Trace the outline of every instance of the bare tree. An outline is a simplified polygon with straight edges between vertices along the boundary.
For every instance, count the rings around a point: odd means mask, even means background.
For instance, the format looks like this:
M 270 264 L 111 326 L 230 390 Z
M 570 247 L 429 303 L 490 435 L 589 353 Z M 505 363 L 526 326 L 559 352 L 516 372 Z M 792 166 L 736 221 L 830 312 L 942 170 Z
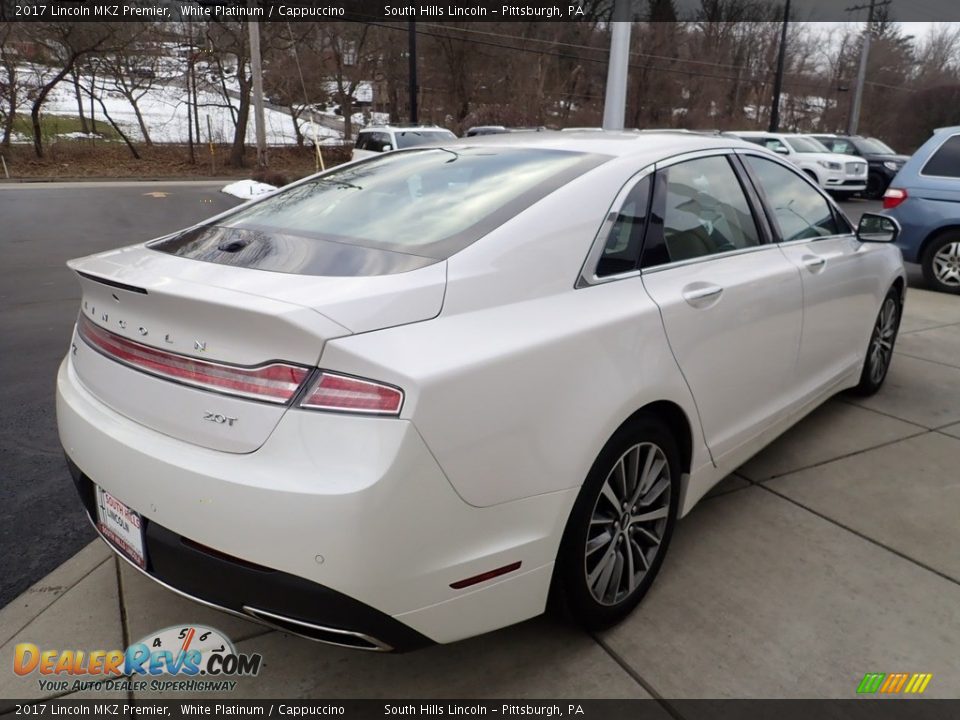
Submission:
M 123 24 L 118 32 L 113 52 L 106 53 L 97 58 L 96 66 L 100 74 L 109 78 L 110 86 L 127 100 L 135 114 L 144 143 L 148 146 L 154 145 L 140 107 L 140 101 L 153 89 L 160 70 L 160 49 L 153 39 L 152 27 L 149 23 L 135 22 Z
M 0 143 L 3 147 L 10 147 L 18 107 L 24 102 L 30 101 L 34 92 L 28 77 L 20 71 L 18 64 L 23 58 L 18 47 L 22 42 L 24 25 L 12 22 L 0 23 L 0 99 L 0 121 L 2 121 L 2 139 Z
M 110 23 L 38 23 L 30 26 L 30 39 L 44 49 L 50 72 L 40 81 L 37 93 L 31 105 L 31 121 L 35 154 L 38 158 L 43 157 L 43 144 L 40 114 L 43 105 L 53 88 L 71 72 L 78 60 L 91 53 L 106 50 L 113 39 L 115 29 Z
M 221 78 L 226 74 L 226 65 L 235 68 L 236 90 L 230 90 L 223 79 L 223 90 L 226 102 L 232 105 L 232 99 L 237 99 L 234 133 L 228 163 L 235 167 L 243 167 L 245 163 L 246 138 L 251 106 L 252 79 L 249 73 L 249 40 L 248 27 L 246 21 L 211 21 L 207 28 L 207 40 L 218 65 L 221 69 Z
M 378 58 L 376 52 L 371 52 L 368 42 L 371 37 L 371 26 L 366 23 L 328 23 L 323 25 L 323 49 L 330 62 L 332 73 L 332 86 L 331 99 L 339 104 L 344 118 L 344 135 L 346 140 L 351 140 L 353 136 L 353 124 L 352 117 L 358 89 L 364 80 L 372 80 L 376 69 Z

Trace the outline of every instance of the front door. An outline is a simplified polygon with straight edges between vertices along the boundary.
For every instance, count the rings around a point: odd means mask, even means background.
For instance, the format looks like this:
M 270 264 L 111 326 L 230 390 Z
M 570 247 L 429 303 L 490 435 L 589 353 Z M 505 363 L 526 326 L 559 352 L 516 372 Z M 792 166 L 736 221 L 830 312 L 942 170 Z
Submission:
M 794 386 L 803 388 L 807 395 L 820 391 L 858 366 L 863 360 L 872 323 L 863 319 L 876 316 L 875 278 L 862 269 L 866 259 L 861 245 L 844 218 L 834 211 L 829 200 L 794 170 L 772 160 L 752 154 L 740 156 L 752 174 L 772 216 L 771 221 L 779 235 L 781 252 L 800 270 L 804 295 L 804 317 L 801 343 Z

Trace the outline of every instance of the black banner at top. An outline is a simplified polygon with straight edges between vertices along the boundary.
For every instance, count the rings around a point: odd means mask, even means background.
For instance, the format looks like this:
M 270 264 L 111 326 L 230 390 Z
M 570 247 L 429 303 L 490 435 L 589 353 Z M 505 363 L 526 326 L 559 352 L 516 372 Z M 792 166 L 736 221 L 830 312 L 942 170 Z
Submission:
M 525 2 L 504 2 L 500 0 L 459 0 L 455 2 L 383 0 L 202 0 L 189 2 L 185 0 L 0 0 L 0 18 L 17 21 L 143 21 L 176 22 L 188 20 L 231 20 L 256 19 L 262 22 L 375 21 L 485 22 L 605 22 L 611 19 L 615 0 L 529 0 Z M 681 21 L 709 20 L 718 21 L 769 21 L 783 18 L 784 0 L 754 0 L 730 3 L 725 0 L 679 0 L 651 2 L 647 0 L 627 0 L 634 21 L 674 19 Z M 895 21 L 928 22 L 960 21 L 960 0 L 873 0 L 875 17 Z M 871 0 L 789 0 L 791 20 L 804 22 L 866 21 L 870 12 Z

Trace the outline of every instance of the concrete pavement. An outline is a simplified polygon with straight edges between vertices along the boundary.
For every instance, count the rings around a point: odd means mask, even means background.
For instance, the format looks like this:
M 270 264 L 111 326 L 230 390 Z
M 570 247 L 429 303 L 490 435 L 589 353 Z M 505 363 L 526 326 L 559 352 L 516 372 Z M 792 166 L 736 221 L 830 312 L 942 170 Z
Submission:
M 933 672 L 925 697 L 960 698 L 960 433 L 960 298 L 911 289 L 896 355 L 885 389 L 865 400 L 840 396 L 826 404 L 725 481 L 679 525 L 663 571 L 644 602 L 622 625 L 591 636 L 550 615 L 482 637 L 397 657 L 337 649 L 294 638 L 183 600 L 141 576 L 95 541 L 0 611 L 0 667 L 11 668 L 14 643 L 27 641 L 56 648 L 118 648 L 155 630 L 176 624 L 203 623 L 225 631 L 242 651 L 262 653 L 265 665 L 259 677 L 246 679 L 229 697 L 428 697 L 767 698 L 852 698 L 865 672 Z M 20 678 L 1 672 L 0 698 L 44 697 L 35 677 Z

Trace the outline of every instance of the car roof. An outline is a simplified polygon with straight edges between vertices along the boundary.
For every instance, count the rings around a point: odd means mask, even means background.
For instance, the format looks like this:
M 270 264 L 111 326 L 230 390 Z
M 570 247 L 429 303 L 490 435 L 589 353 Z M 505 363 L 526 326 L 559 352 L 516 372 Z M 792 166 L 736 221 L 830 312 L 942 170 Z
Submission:
M 536 148 L 603 154 L 618 157 L 636 157 L 651 163 L 658 159 L 693 151 L 739 147 L 757 150 L 757 146 L 729 136 L 670 130 L 645 132 L 625 131 L 587 130 L 583 131 L 520 133 L 508 133 L 462 138 L 443 143 L 442 147 L 465 146 Z
M 435 125 L 372 125 L 361 129 L 359 132 L 384 131 L 416 131 L 420 130 L 431 131 L 435 131 L 440 130 L 450 132 L 447 128 Z

